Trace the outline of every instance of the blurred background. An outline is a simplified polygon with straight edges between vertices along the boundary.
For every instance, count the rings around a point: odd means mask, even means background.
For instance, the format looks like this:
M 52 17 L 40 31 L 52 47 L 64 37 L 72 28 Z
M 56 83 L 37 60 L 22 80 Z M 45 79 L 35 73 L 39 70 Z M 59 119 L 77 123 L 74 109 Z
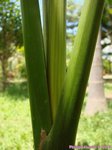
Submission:
M 32 128 L 31 127 L 30 111 L 28 97 L 27 80 L 27 76 L 24 55 L 24 50 L 22 34 L 22 27 L 20 6 L 20 2 L 17 0 L 1 0 L 0 3 L 0 150 L 33 150 Z M 86 93 L 82 112 L 78 130 L 77 141 L 77 145 L 111 145 L 112 133 L 112 128 L 111 126 L 112 122 L 111 118 L 112 114 L 112 5 L 109 0 L 107 0 L 105 4 L 104 12 L 102 18 L 101 25 L 99 30 L 99 34 L 92 66 L 89 80 Z M 66 25 L 66 38 L 67 42 L 66 49 L 67 53 L 66 58 L 67 69 L 68 69 L 71 52 L 74 47 L 75 42 L 74 41 L 77 33 L 78 27 L 81 11 L 83 4 L 83 0 L 67 0 Z M 40 0 L 40 10 L 42 10 L 42 4 Z

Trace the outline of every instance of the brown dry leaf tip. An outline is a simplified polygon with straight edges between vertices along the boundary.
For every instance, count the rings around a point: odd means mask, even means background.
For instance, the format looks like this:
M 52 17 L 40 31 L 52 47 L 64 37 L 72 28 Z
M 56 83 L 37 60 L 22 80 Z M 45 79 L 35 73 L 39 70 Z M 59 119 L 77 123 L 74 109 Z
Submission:
M 42 150 L 43 145 L 47 137 L 46 131 L 43 129 L 41 129 L 40 137 L 40 141 L 39 150 Z

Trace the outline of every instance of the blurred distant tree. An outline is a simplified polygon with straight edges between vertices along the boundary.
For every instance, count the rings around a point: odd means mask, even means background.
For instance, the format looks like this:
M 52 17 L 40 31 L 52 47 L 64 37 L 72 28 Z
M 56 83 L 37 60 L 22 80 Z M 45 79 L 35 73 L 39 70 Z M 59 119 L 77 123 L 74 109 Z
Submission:
M 70 55 L 73 48 L 74 42 L 74 38 L 76 35 L 78 27 L 79 20 L 81 12 L 82 4 L 75 4 L 77 3 L 73 0 L 69 0 L 67 1 L 67 5 L 66 20 L 66 28 L 67 26 L 66 31 L 67 35 L 66 33 L 67 45 L 67 62 L 66 60 L 67 64 L 67 68 L 68 67 L 70 58 Z
M 103 15 L 102 22 L 102 35 L 103 37 L 102 38 L 110 36 L 111 40 L 112 43 L 112 0 L 106 0 L 106 2 Z
M 88 99 L 85 110 L 85 114 L 88 115 L 92 116 L 93 115 L 98 112 L 101 112 L 107 110 L 107 103 L 105 98 L 104 89 L 103 72 L 102 59 L 101 54 L 102 56 L 101 51 L 102 50 L 101 43 L 101 31 L 99 31 L 99 35 L 97 41 L 94 57 L 92 65 L 89 79 L 88 94 Z
M 111 58 L 112 54 L 111 53 L 111 46 L 108 46 L 112 44 L 112 0 L 106 0 L 104 11 L 102 21 L 102 40 L 103 38 L 102 43 L 102 48 L 104 48 L 103 50 L 107 48 L 108 50 L 107 52 L 103 53 L 103 58 L 104 58 L 103 62 L 104 72 L 110 74 L 111 74 L 111 62 L 112 64 Z
M 23 40 L 22 39 L 21 19 L 20 10 L 17 0 L 13 1 L 9 0 L 1 0 L 0 3 L 0 57 L 2 72 L 2 89 L 5 90 L 7 77 L 7 62 L 9 57 L 13 54 L 15 50 L 17 45 L 22 45 Z
M 75 0 L 68 0 L 67 3 L 67 11 L 66 20 L 67 24 L 66 22 L 67 28 L 67 40 L 69 40 L 73 41 L 74 35 L 76 35 L 78 25 L 79 19 L 81 12 L 81 4 L 77 4 L 73 1 Z

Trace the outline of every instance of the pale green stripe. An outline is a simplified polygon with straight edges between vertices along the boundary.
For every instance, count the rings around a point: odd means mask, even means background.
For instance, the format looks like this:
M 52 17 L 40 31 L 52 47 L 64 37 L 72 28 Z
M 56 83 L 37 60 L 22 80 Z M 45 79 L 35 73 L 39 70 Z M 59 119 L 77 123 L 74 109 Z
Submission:
M 45 43 L 47 51 L 47 72 L 48 82 L 49 92 L 52 110 L 53 120 L 54 120 L 56 112 L 58 101 L 60 96 L 61 88 L 62 90 L 62 85 L 64 81 L 65 75 L 66 59 L 66 55 L 65 36 L 65 31 L 66 33 L 65 26 L 65 0 L 50 0 L 46 1 L 44 0 L 44 9 L 45 13 L 43 13 L 47 16 L 44 16 L 44 36 L 46 36 L 46 39 L 47 43 Z

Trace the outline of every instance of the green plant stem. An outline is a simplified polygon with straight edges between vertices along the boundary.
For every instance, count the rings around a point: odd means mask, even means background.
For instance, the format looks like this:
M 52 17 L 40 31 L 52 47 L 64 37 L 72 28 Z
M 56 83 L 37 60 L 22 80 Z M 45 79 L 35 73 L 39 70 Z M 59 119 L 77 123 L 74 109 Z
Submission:
M 26 64 L 28 77 L 29 89 L 30 101 L 32 120 L 33 129 L 34 143 L 34 148 L 35 150 L 38 149 L 40 141 L 40 137 L 41 129 L 45 130 L 47 134 L 49 132 L 51 125 L 51 119 L 50 108 L 48 92 L 47 85 L 46 72 L 45 68 L 44 51 L 43 41 L 42 34 L 41 23 L 40 18 L 39 5 L 37 0 L 21 0 L 21 5 L 23 21 L 23 30 L 24 38 L 25 52 Z
M 64 80 L 66 67 L 66 44 L 65 46 L 66 41 L 65 32 L 66 34 L 65 23 L 65 7 L 66 5 L 65 0 L 50 0 L 46 1 L 44 0 L 44 21 L 44 30 L 45 42 L 46 50 L 47 70 L 48 86 L 51 104 L 52 110 L 52 114 L 53 120 L 54 120 L 56 113 L 57 106 L 61 91 Z
M 83 101 L 85 93 L 85 91 L 88 79 L 91 65 L 94 53 L 95 46 L 99 28 L 102 12 L 104 4 L 104 0 L 85 0 L 85 3 L 83 8 L 81 17 L 79 25 L 78 34 L 75 41 L 75 45 L 70 64 L 68 70 L 64 86 L 61 95 L 59 106 L 57 110 L 56 118 L 52 128 L 45 143 L 43 147 L 44 150 L 63 150 L 69 147 L 69 145 L 74 145 L 74 143 L 77 131 L 77 128 L 80 116 Z

